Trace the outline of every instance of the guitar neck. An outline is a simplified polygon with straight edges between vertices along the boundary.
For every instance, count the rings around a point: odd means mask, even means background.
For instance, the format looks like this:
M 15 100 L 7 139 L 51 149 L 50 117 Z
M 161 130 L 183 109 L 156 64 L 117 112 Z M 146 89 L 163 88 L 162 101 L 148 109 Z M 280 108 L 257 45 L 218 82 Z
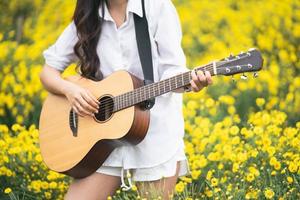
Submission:
M 123 94 L 118 96 L 114 97 L 114 112 L 118 111 L 131 106 L 138 104 L 147 100 L 167 93 L 186 86 L 190 85 L 190 81 L 192 80 L 191 71 L 187 71 L 187 72 L 165 79 L 161 81 L 146 85 L 129 92 Z M 203 72 L 205 71 L 209 71 L 212 76 L 217 74 L 217 70 L 215 61 L 211 63 L 194 69 L 196 71 L 202 70 Z

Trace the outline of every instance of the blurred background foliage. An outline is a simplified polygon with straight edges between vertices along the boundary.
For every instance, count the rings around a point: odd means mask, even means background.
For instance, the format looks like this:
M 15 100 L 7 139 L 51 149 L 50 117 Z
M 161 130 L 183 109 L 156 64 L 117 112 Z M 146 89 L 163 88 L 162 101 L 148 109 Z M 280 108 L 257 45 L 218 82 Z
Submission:
M 189 158 L 191 176 L 181 178 L 176 187 L 176 199 L 212 198 L 217 199 L 250 199 L 265 198 L 300 199 L 300 161 L 300 116 L 300 4 L 299 0 L 250 1 L 239 1 L 229 0 L 223 1 L 173 0 L 180 16 L 183 33 L 183 45 L 187 58 L 187 63 L 190 68 L 221 58 L 255 47 L 262 51 L 264 59 L 264 69 L 255 80 L 250 73 L 247 80 L 240 80 L 239 76 L 229 77 L 214 77 L 214 85 L 198 93 L 189 93 L 184 95 L 184 104 L 186 152 Z M 39 80 L 39 73 L 44 63 L 41 52 L 54 42 L 62 31 L 71 20 L 76 0 L 53 1 L 39 0 L 29 1 L 1 0 L 0 25 L 0 150 L 0 199 L 8 199 L 16 197 L 27 199 L 61 199 L 71 179 L 50 171 L 43 165 L 38 146 L 38 123 L 41 105 L 47 94 Z M 118 192 L 114 199 L 132 199 L 138 196 L 135 189 L 129 192 Z M 74 73 L 75 63 L 64 72 L 64 76 Z

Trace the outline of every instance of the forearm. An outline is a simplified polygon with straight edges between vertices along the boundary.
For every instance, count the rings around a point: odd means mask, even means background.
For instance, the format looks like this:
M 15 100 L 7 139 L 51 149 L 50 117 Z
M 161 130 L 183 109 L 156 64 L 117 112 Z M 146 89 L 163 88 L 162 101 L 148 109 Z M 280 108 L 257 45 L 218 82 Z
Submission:
M 40 74 L 40 79 L 43 85 L 46 90 L 52 93 L 57 94 L 65 95 L 66 89 L 72 83 L 63 79 L 59 71 L 47 65 L 46 64 L 43 68 L 41 73 Z

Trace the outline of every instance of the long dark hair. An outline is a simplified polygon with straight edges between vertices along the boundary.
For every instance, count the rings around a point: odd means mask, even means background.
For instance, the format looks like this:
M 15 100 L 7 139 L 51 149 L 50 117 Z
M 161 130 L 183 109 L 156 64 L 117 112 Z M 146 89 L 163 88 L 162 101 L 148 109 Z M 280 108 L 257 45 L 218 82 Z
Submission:
M 106 0 L 77 0 L 77 2 L 73 18 L 77 31 L 78 41 L 74 47 L 74 51 L 78 58 L 79 58 L 79 62 L 76 69 L 80 68 L 81 75 L 87 78 L 95 80 L 102 80 L 103 76 L 99 68 L 100 64 L 99 58 L 97 54 L 97 47 L 101 32 L 103 20 L 99 15 L 99 6 L 103 7 L 102 8 L 102 16 L 104 16 L 104 4 Z

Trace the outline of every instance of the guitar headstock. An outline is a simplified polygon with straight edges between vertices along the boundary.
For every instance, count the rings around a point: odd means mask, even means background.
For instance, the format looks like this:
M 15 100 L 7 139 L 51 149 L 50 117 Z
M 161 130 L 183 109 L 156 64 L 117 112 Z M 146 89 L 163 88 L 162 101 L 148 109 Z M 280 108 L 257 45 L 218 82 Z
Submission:
M 230 56 L 222 60 L 216 62 L 216 71 L 218 75 L 226 75 L 226 76 L 247 72 L 256 72 L 261 70 L 263 65 L 263 59 L 261 53 L 256 49 L 250 49 L 250 50 L 246 52 L 242 52 L 239 54 L 235 56 Z

